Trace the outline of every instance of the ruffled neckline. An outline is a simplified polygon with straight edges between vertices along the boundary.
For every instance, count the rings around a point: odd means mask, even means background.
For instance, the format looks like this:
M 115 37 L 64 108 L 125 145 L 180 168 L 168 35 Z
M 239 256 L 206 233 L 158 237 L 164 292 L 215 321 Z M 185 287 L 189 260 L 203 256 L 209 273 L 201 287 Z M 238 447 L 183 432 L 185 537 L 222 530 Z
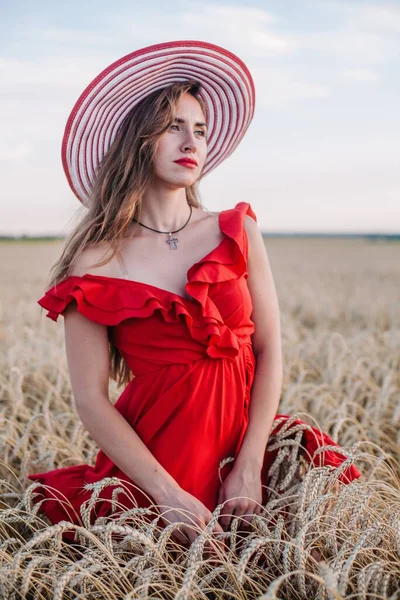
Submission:
M 220 228 L 224 236 L 217 246 L 190 267 L 187 271 L 187 281 L 185 289 L 190 299 L 165 289 L 135 280 L 97 275 L 87 273 L 81 276 L 71 275 L 46 292 L 38 303 L 49 311 L 46 316 L 56 321 L 71 300 L 76 300 L 78 311 L 88 318 L 104 325 L 114 326 L 129 318 L 146 318 L 158 310 L 166 322 L 173 322 L 183 317 L 193 338 L 207 345 L 207 355 L 215 357 L 224 356 L 234 358 L 239 353 L 240 343 L 236 335 L 226 326 L 218 308 L 209 295 L 209 285 L 238 278 L 247 273 L 247 238 L 243 225 L 244 214 L 251 215 L 256 221 L 256 216 L 248 203 L 241 202 L 233 208 L 222 211 L 218 214 Z M 135 293 L 130 293 L 131 288 L 135 288 Z
M 186 275 L 185 291 L 188 293 L 188 297 L 146 282 L 124 278 L 88 273 L 80 276 L 76 275 L 70 275 L 53 287 L 58 287 L 70 280 L 96 280 L 134 287 L 148 288 L 162 295 L 174 297 L 184 302 L 192 303 L 194 299 L 199 301 L 196 282 L 204 282 L 209 284 L 219 281 L 222 273 L 218 273 L 219 277 L 216 281 L 208 281 L 206 272 L 201 273 L 202 267 L 208 263 L 215 263 L 225 267 L 233 266 L 238 261 L 241 268 L 246 268 L 247 258 L 247 250 L 244 246 L 244 232 L 243 221 L 244 215 L 248 214 L 257 220 L 255 215 L 249 203 L 240 202 L 233 208 L 224 210 L 218 213 L 218 223 L 220 230 L 224 237 L 211 251 L 191 265 L 187 270 Z M 239 211 L 240 221 L 232 217 L 236 216 L 232 211 Z M 232 241 L 236 245 L 232 254 Z

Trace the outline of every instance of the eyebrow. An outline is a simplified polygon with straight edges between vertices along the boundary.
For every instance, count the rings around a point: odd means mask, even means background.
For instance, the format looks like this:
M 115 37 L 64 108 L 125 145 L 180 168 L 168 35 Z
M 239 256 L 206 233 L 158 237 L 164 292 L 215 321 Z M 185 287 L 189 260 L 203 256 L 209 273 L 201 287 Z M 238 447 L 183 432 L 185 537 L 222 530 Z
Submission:
M 201 126 L 206 128 L 207 130 L 207 126 L 206 123 L 201 122 L 197 122 L 196 121 L 195 126 Z M 185 123 L 185 120 L 181 118 L 177 117 L 173 120 L 176 122 L 181 123 Z

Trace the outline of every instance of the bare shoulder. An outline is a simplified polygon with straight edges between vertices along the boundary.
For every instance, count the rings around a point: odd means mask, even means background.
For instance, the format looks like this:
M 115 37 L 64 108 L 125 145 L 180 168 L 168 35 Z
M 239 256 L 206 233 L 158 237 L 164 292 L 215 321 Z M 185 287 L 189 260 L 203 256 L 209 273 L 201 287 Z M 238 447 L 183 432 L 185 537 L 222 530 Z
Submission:
M 85 274 L 89 273 L 101 275 L 108 275 L 110 268 L 108 262 L 99 266 L 98 263 L 103 262 L 106 258 L 110 256 L 111 248 L 108 242 L 103 241 L 99 243 L 87 246 L 76 258 L 71 265 L 70 275 L 73 275 L 81 277 Z
M 262 233 L 258 224 L 250 215 L 244 215 L 243 224 L 246 231 L 249 243 L 255 243 L 263 241 Z
M 244 215 L 244 225 L 246 228 L 248 232 L 260 230 L 258 223 L 254 218 L 249 215 Z
M 210 218 L 215 220 L 218 218 L 219 212 L 211 211 L 208 210 L 204 208 L 199 210 L 199 221 L 203 220 L 205 221 Z

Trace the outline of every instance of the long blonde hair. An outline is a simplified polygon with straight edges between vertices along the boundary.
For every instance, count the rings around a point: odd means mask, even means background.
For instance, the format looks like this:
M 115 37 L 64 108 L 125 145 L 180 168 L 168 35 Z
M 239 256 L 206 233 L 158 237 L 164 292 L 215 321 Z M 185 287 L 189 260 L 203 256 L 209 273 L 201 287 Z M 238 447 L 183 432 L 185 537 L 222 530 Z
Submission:
M 178 103 L 183 94 L 189 93 L 197 99 L 207 121 L 208 117 L 207 106 L 199 95 L 201 87 L 197 81 L 188 81 L 173 84 L 151 93 L 138 103 L 126 116 L 121 124 L 116 137 L 104 157 L 96 174 L 96 179 L 88 201 L 88 208 L 81 220 L 66 238 L 62 254 L 51 268 L 48 287 L 53 287 L 68 277 L 74 262 L 86 248 L 104 241 L 109 243 L 111 254 L 95 265 L 100 266 L 110 261 L 120 249 L 122 241 L 133 218 L 140 221 L 143 195 L 153 179 L 153 160 L 158 139 L 173 123 Z M 113 343 L 109 334 L 111 367 L 110 375 L 119 385 L 129 382 L 133 377 L 127 364 Z M 186 188 L 186 198 L 191 207 L 202 207 L 198 191 L 199 178 L 195 183 Z

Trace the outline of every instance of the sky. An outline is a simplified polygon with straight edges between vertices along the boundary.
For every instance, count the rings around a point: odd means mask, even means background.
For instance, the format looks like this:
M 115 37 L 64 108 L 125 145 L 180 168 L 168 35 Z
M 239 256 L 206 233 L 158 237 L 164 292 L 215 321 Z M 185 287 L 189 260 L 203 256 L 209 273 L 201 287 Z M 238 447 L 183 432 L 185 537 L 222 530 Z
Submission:
M 84 208 L 69 188 L 61 163 L 61 143 L 67 119 L 80 93 L 110 62 L 149 44 L 175 40 L 203 40 L 226 48 L 246 62 L 254 80 L 256 91 L 255 117 L 235 152 L 199 183 L 201 202 L 211 211 L 227 210 L 243 200 L 250 203 L 264 232 L 400 232 L 400 0 L 389 2 L 322 0 L 263 0 L 243 2 L 184 2 L 153 0 L 149 3 L 120 0 L 69 0 L 66 4 L 47 0 L 15 0 L 11 3 L 0 0 L 0 181 L 0 234 L 63 235 L 70 231 Z

